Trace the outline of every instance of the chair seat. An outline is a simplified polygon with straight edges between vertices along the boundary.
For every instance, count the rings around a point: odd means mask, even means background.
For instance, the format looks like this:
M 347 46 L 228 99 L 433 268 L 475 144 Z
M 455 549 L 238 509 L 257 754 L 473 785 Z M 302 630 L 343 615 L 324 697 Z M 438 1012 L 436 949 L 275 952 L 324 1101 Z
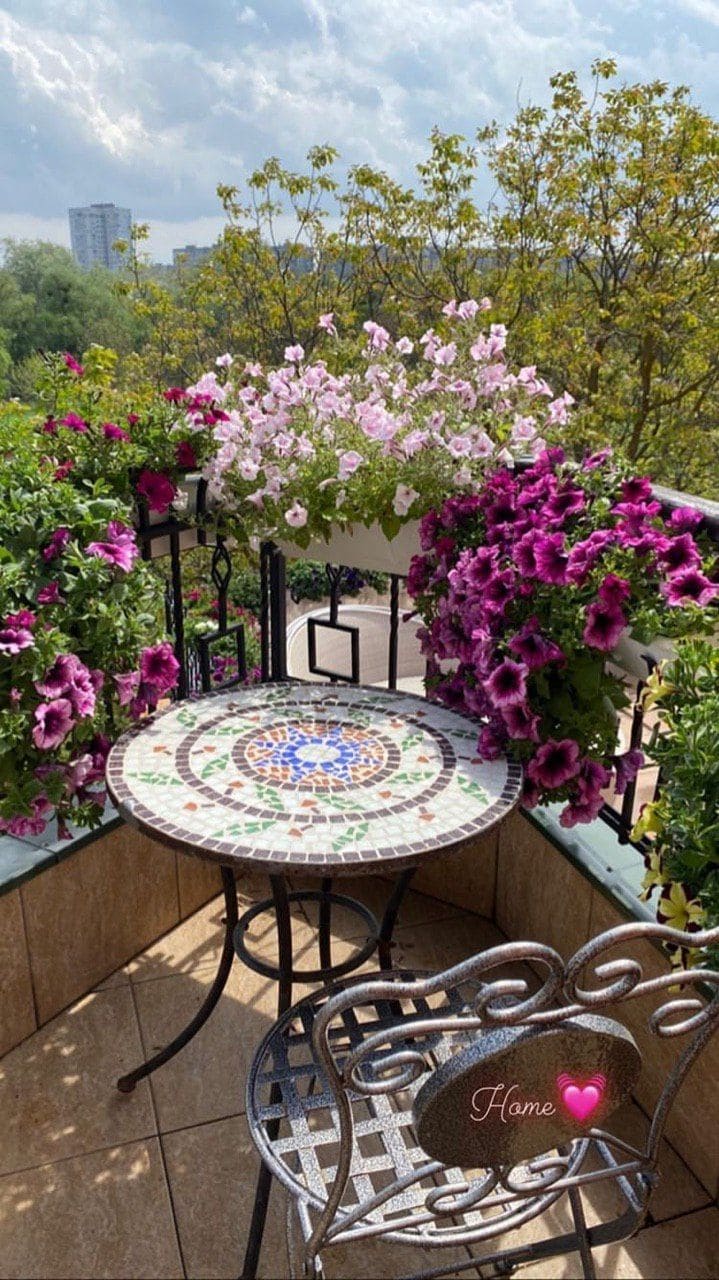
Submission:
M 340 1210 L 336 1243 L 379 1233 L 404 1244 L 449 1245 L 492 1238 L 543 1213 L 565 1192 L 547 1185 L 547 1177 L 528 1164 L 506 1172 L 503 1177 L 481 1169 L 446 1168 L 430 1158 L 418 1145 L 413 1119 L 412 1103 L 426 1076 L 420 1073 L 413 1082 L 393 1092 L 364 1093 L 350 1090 L 354 1137 L 351 1173 Z M 312 1027 L 320 1007 L 337 991 L 381 975 L 364 975 L 302 999 L 275 1024 L 258 1049 L 250 1069 L 247 1088 L 247 1116 L 251 1134 L 266 1164 L 294 1198 L 315 1209 L 322 1209 L 335 1176 L 340 1145 L 338 1111 L 333 1094 L 312 1046 Z M 435 1000 L 382 1000 L 350 1008 L 329 1029 L 333 1053 L 340 1059 L 380 1031 L 442 1012 L 457 1015 L 470 1009 L 480 988 L 475 982 L 443 991 Z M 421 1051 L 428 1070 L 442 1063 L 483 1033 L 472 1030 L 412 1037 L 412 1049 Z M 584 1137 L 565 1148 L 563 1174 L 575 1174 L 583 1167 L 596 1168 L 601 1149 Z M 383 1060 L 400 1046 L 374 1048 L 362 1062 L 359 1077 L 370 1085 L 381 1078 Z M 404 971 L 393 976 L 409 982 L 427 974 Z M 437 1216 L 439 1188 L 446 1188 L 441 1200 L 441 1216 Z M 397 1182 L 388 1198 L 377 1198 Z M 435 1206 L 434 1214 L 427 1209 L 428 1195 Z

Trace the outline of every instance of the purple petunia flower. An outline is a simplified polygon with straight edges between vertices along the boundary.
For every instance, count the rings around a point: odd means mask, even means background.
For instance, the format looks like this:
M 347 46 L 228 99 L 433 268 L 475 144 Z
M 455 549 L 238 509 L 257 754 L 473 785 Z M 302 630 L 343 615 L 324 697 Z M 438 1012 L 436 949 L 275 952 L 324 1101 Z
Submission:
M 148 647 L 142 652 L 140 662 L 140 672 L 143 683 L 148 685 L 159 694 L 165 693 L 175 685 L 179 669 L 179 664 L 173 653 L 172 647 L 167 641 L 152 647 Z
M 146 500 L 149 510 L 159 512 L 165 510 L 173 500 L 175 496 L 175 489 L 167 474 L 144 469 L 140 474 L 136 487 L 137 493 Z
M 672 511 L 667 523 L 673 531 L 679 533 L 690 532 L 694 529 L 702 522 L 703 516 L 701 512 L 695 508 L 687 506 L 676 508 Z
M 561 523 L 567 518 L 578 513 L 584 509 L 586 502 L 584 491 L 580 488 L 576 488 L 570 484 L 563 489 L 556 492 L 545 504 L 542 511 L 542 517 L 551 523 Z
M 598 597 L 606 605 L 620 606 L 628 599 L 631 593 L 631 587 L 629 582 L 612 573 L 606 575 L 598 589 Z
M 567 581 L 568 555 L 565 549 L 565 537 L 561 532 L 537 537 L 534 548 L 537 575 L 543 583 L 557 585 L 565 585 Z
M 531 708 L 524 702 L 501 707 L 501 714 L 509 734 L 512 739 L 530 740 L 535 742 L 539 742 L 539 717 L 531 712 Z
M 12 657 L 17 656 L 20 652 L 34 646 L 34 637 L 28 628 L 14 625 L 0 628 L 0 652 Z
M 110 521 L 107 527 L 107 542 L 91 542 L 86 549 L 87 555 L 102 559 L 111 564 L 116 565 L 124 571 L 129 572 L 139 553 L 136 543 L 136 538 L 133 530 L 119 521 Z
M 35 682 L 35 687 L 38 693 L 49 698 L 58 698 L 67 692 L 79 672 L 86 669 L 75 654 L 58 654 L 52 665 L 48 668 L 41 680 Z
M 586 611 L 587 620 L 582 635 L 586 644 L 603 652 L 609 652 L 615 647 L 623 630 L 627 624 L 626 617 L 617 604 L 599 599 L 588 607 Z
M 666 583 L 662 584 L 661 590 L 669 606 L 678 607 L 691 603 L 704 607 L 719 595 L 719 585 L 712 583 L 701 571 L 692 568 L 680 571 L 673 575 Z
M 693 568 L 701 564 L 701 554 L 691 533 L 688 532 L 667 540 L 658 555 L 660 566 L 670 577 L 682 570 Z
M 102 423 L 102 429 L 104 437 L 108 439 L 113 439 L 121 441 L 128 441 L 130 438 L 128 431 L 111 422 Z
M 117 687 L 118 693 L 118 699 L 121 706 L 128 706 L 135 696 L 140 682 L 140 673 L 134 670 L 133 672 L 114 674 L 113 679 Z
M 484 761 L 491 761 L 498 759 L 503 752 L 506 744 L 506 730 L 503 734 L 494 724 L 488 724 L 482 728 L 479 735 L 477 747 L 478 754 Z
M 49 584 L 38 591 L 37 598 L 38 605 L 50 605 L 63 603 L 63 598 L 60 592 L 57 580 L 52 580 Z
M 66 547 L 70 540 L 70 530 L 66 527 L 59 527 L 54 531 L 48 544 L 42 551 L 42 556 L 46 563 L 60 556 Z
M 577 742 L 572 739 L 564 739 L 560 741 L 550 739 L 539 748 L 527 767 L 527 773 L 530 779 L 539 786 L 549 789 L 559 788 L 577 774 L 579 767 L 580 748 Z
M 632 749 L 623 754 L 612 758 L 616 774 L 615 791 L 616 795 L 623 795 L 628 784 L 634 780 L 639 769 L 644 763 L 644 756 L 642 750 Z
M 484 683 L 484 687 L 493 705 L 498 708 L 506 707 L 516 703 L 523 703 L 526 699 L 526 683 L 528 672 L 526 667 L 509 659 L 505 659 L 494 670 L 491 675 Z
M 32 733 L 33 742 L 38 749 L 45 750 L 51 750 L 59 746 L 73 727 L 72 705 L 68 699 L 59 698 L 47 703 L 41 703 L 35 710 L 34 716 L 36 723 Z
M 61 425 L 65 426 L 79 434 L 85 434 L 88 430 L 88 423 L 80 416 L 73 412 L 69 412 L 64 417 L 59 420 Z
M 571 828 L 578 824 L 591 822 L 597 818 L 602 808 L 604 802 L 602 796 L 597 793 L 591 793 L 574 800 L 565 807 L 560 814 L 559 819 L 560 825 L 564 828 Z
M 537 617 L 530 617 L 520 631 L 510 639 L 509 646 L 520 658 L 529 670 L 536 670 L 553 661 L 561 661 L 564 657 L 562 650 L 553 642 L 546 639 L 538 629 L 539 624 Z
M 635 477 L 623 482 L 621 486 L 621 495 L 622 503 L 627 503 L 634 504 L 647 502 L 651 499 L 652 493 L 651 479 L 646 476 L 642 477 Z

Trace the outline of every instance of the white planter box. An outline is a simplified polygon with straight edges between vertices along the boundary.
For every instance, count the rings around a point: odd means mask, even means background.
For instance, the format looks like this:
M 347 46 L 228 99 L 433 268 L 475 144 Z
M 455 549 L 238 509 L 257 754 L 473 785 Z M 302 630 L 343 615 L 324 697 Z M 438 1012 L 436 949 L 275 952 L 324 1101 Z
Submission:
M 317 561 L 404 576 L 408 573 L 411 558 L 420 552 L 419 533 L 419 521 L 410 521 L 402 526 L 394 539 L 388 540 L 377 523 L 368 528 L 359 524 L 345 529 L 335 528 L 328 541 L 313 540 L 305 549 L 288 540 L 276 540 L 281 551 L 289 558 Z
M 656 636 L 649 642 L 641 643 L 633 639 L 629 627 L 621 636 L 615 648 L 610 655 L 611 661 L 637 679 L 646 680 L 649 674 L 649 668 L 642 654 L 648 653 L 657 663 L 664 660 L 670 660 L 676 656 L 675 642 L 664 636 Z

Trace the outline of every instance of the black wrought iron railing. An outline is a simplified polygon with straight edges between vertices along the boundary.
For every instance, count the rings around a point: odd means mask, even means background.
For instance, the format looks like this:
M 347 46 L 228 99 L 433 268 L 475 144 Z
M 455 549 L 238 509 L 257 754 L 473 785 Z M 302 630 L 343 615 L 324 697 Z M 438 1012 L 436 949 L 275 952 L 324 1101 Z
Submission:
M 231 622 L 230 608 L 233 573 L 232 542 L 207 506 L 207 485 L 202 479 L 197 487 L 196 510 L 183 516 L 170 510 L 167 519 L 153 524 L 145 504 L 139 503 L 137 533 L 144 559 L 161 559 L 165 565 L 165 618 L 180 668 L 176 697 L 183 698 L 241 684 L 248 680 L 247 638 L 243 621 Z M 306 627 L 306 670 L 312 677 L 360 683 L 361 628 L 343 619 L 340 611 L 346 575 L 362 566 L 326 565 L 328 606 L 325 617 L 308 616 Z M 288 679 L 286 562 L 283 552 L 271 542 L 264 542 L 259 549 L 259 673 L 263 682 Z M 216 593 L 216 628 L 189 640 L 186 634 L 187 605 L 183 579 L 184 552 L 196 547 L 211 548 L 209 575 Z M 641 772 L 617 801 L 606 803 L 600 816 L 622 843 L 630 843 L 630 833 L 636 819 L 640 800 L 647 798 L 647 777 Z M 389 576 L 386 680 L 387 688 L 397 689 L 402 576 L 395 574 Z M 656 486 L 654 492 L 666 509 L 687 505 L 700 509 L 704 515 L 703 531 L 719 547 L 719 504 Z M 641 748 L 648 736 L 641 696 L 647 679 L 626 677 L 632 703 L 624 748 Z M 318 637 L 327 629 L 349 640 L 349 663 L 344 670 L 323 665 L 318 655 Z M 235 645 L 231 676 L 219 679 L 212 667 L 213 649 L 230 641 Z M 644 655 L 648 675 L 654 662 L 650 652 Z M 653 795 L 661 781 L 655 773 L 653 783 Z

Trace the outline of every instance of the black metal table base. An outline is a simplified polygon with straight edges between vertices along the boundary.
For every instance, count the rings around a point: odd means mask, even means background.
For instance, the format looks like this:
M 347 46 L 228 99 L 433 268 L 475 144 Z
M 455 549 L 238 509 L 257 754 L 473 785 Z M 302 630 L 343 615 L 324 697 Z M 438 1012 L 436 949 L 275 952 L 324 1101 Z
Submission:
M 220 869 L 225 903 L 225 934 L 218 970 L 203 1004 L 182 1032 L 152 1058 L 117 1080 L 117 1088 L 124 1093 L 132 1092 L 138 1082 L 166 1063 L 185 1047 L 207 1021 L 218 1002 L 229 977 L 235 953 L 252 970 L 276 981 L 278 985 L 278 1017 L 291 1006 L 293 983 L 322 983 L 328 985 L 358 968 L 377 950 L 381 969 L 391 969 L 392 936 L 402 901 L 416 868 L 405 870 L 397 880 L 380 923 L 366 906 L 355 899 L 333 892 L 331 878 L 322 879 L 320 891 L 306 890 L 289 892 L 284 875 L 269 876 L 273 896 L 255 905 L 239 917 L 234 871 L 223 865 Z M 290 905 L 295 902 L 315 902 L 319 904 L 318 933 L 319 967 L 305 970 L 294 967 Z M 343 908 L 358 915 L 368 928 L 368 939 L 349 959 L 333 966 L 331 958 L 331 922 L 333 906 Z M 260 1169 L 242 1276 L 244 1280 L 254 1280 L 264 1231 L 272 1175 L 263 1163 Z M 278 963 L 274 965 L 252 954 L 244 941 L 250 925 L 256 917 L 267 911 L 274 911 L 278 941 Z

